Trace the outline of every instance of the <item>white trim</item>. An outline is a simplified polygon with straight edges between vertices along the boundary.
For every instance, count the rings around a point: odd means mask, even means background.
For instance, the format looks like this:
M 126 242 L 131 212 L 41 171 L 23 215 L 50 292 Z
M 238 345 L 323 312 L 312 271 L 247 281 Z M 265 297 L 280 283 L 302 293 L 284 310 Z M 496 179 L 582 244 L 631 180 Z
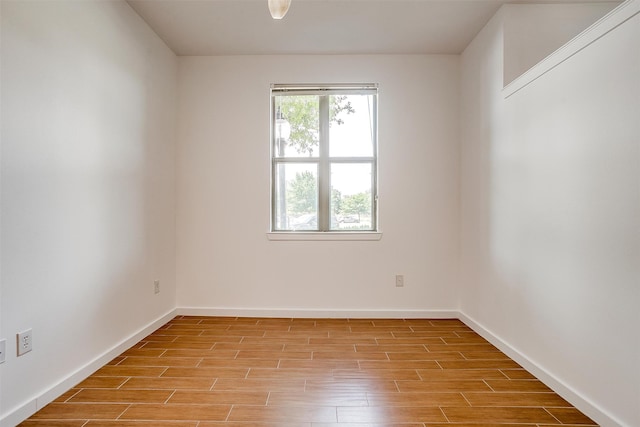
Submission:
M 561 47 L 504 87 L 502 92 L 505 99 L 517 92 L 562 63 L 628 20 L 640 12 L 640 0 L 627 0 Z
M 399 309 L 395 310 L 377 309 L 287 309 L 236 308 L 200 307 L 182 307 L 177 309 L 177 315 L 236 317 L 258 317 L 281 318 L 343 318 L 364 319 L 373 318 L 396 319 L 418 319 L 422 318 L 439 319 L 448 319 L 452 318 L 457 319 L 459 316 L 459 312 L 455 310 L 429 310 Z
M 85 379 L 119 355 L 176 316 L 176 309 L 173 309 L 168 312 L 111 348 L 74 372 L 42 392 L 38 395 L 30 399 L 19 406 L 11 410 L 0 419 L 0 427 L 12 427 L 17 425 L 54 400 L 77 384 Z
M 579 410 L 591 418 L 601 426 L 623 426 L 623 424 L 612 415 L 608 413 L 584 396 L 529 358 L 517 349 L 513 347 L 493 332 L 482 325 L 472 318 L 459 311 L 459 319 L 476 332 L 548 386 L 555 392 L 573 405 Z
M 282 309 L 181 307 L 172 310 L 151 323 L 44 392 L 9 412 L 0 421 L 0 427 L 12 427 L 23 421 L 50 402 L 87 377 L 146 336 L 160 327 L 177 315 L 190 315 L 232 317 L 337 318 L 351 318 L 436 319 L 459 319 L 530 372 L 578 409 L 602 426 L 620 426 L 624 425 L 613 416 L 560 380 L 472 318 L 457 310 L 429 310 L 399 309 L 393 310 L 377 309 Z
M 268 232 L 266 233 L 268 240 L 275 241 L 379 241 L 382 237 L 382 232 Z
M 38 410 L 37 405 L 35 397 L 22 405 L 16 408 L 11 412 L 5 415 L 0 421 L 0 427 L 14 427 L 21 423 L 32 415 Z

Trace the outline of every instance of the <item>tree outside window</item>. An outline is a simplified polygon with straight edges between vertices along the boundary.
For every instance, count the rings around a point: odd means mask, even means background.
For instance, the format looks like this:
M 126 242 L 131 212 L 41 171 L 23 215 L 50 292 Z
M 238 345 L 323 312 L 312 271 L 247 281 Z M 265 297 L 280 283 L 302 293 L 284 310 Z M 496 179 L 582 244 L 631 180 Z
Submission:
M 376 229 L 375 207 L 376 199 L 376 130 L 377 90 L 375 86 L 355 87 L 292 87 L 274 85 L 272 92 L 273 123 L 272 150 L 273 185 L 272 190 L 272 227 L 274 231 L 329 231 L 362 230 L 371 231 Z M 281 130 L 284 122 L 287 126 L 286 133 Z

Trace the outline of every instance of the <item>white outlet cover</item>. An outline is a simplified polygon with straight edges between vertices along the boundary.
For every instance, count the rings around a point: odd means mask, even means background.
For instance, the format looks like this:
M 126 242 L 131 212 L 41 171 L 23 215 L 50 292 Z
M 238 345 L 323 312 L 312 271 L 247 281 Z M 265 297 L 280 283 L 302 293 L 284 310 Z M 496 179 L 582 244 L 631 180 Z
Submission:
M 20 356 L 24 355 L 32 350 L 32 330 L 31 329 L 24 331 L 17 334 L 17 355 Z
M 396 275 L 396 287 L 404 287 L 404 275 Z
M 6 341 L 7 340 L 3 339 L 1 340 L 0 341 L 0 364 L 5 362 L 6 356 Z

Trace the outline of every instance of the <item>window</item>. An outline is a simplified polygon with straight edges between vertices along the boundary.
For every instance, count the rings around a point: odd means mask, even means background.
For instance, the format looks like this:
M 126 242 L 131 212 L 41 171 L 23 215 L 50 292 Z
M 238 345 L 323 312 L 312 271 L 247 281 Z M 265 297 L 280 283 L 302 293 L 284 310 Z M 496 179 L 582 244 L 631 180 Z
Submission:
M 318 232 L 377 231 L 377 84 L 359 85 L 271 85 L 271 136 L 272 170 L 271 225 L 272 231 L 314 231 Z

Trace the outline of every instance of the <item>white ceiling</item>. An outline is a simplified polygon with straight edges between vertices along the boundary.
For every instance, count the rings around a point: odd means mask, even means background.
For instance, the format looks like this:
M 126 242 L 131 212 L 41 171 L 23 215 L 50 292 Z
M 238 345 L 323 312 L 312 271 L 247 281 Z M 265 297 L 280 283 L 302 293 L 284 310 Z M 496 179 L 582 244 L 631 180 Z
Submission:
M 266 0 L 126 0 L 177 55 L 288 54 L 410 54 L 429 53 L 458 54 L 464 49 L 502 4 L 524 1 L 494 0 L 293 0 L 288 14 L 280 21 L 271 19 Z M 574 0 L 545 0 L 546 3 L 566 3 Z

